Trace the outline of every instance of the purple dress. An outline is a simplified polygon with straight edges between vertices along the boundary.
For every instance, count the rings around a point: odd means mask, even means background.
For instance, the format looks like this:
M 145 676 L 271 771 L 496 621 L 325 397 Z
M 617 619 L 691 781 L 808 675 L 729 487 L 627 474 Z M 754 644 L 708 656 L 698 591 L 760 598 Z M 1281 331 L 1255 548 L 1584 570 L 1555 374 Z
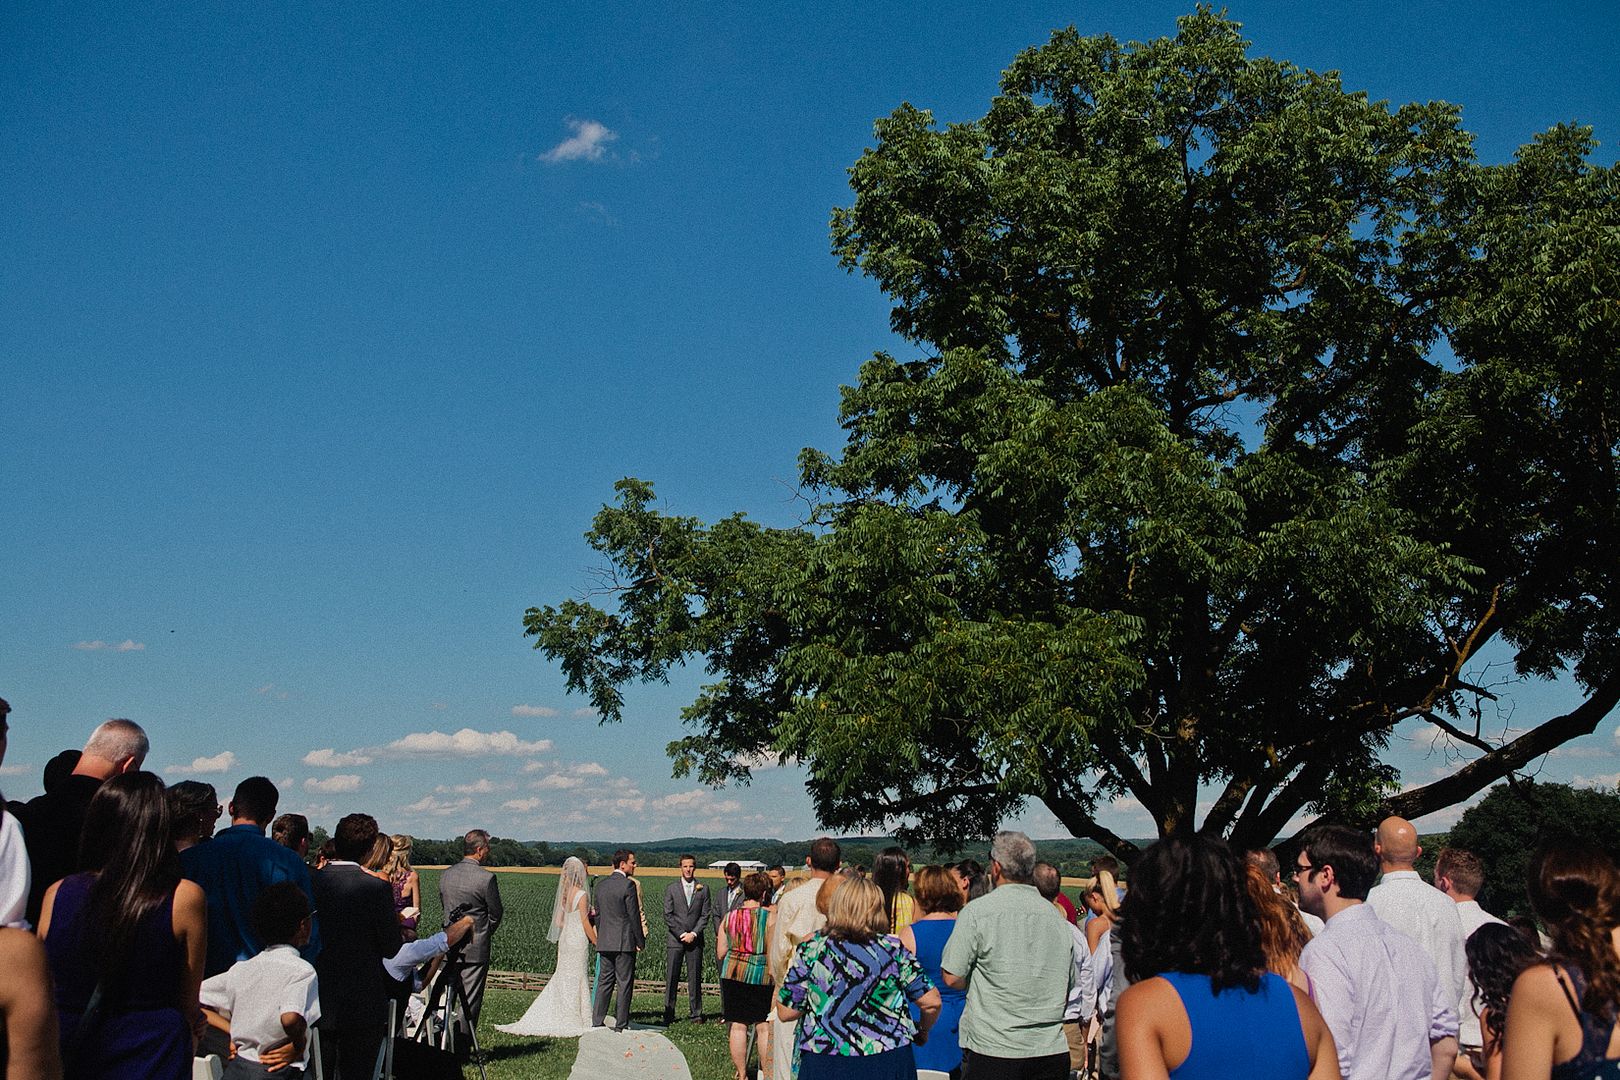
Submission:
M 191 1076 L 193 1047 L 190 1030 L 180 1006 L 185 967 L 184 950 L 172 931 L 173 892 L 167 902 L 159 905 L 138 923 L 122 967 L 124 976 L 105 989 L 99 1028 L 83 1042 L 75 1076 L 102 1080 L 185 1080 Z M 94 875 L 83 872 L 64 879 L 58 889 L 45 948 L 54 982 L 64 1060 L 98 980 L 96 942 L 86 935 L 86 907 Z

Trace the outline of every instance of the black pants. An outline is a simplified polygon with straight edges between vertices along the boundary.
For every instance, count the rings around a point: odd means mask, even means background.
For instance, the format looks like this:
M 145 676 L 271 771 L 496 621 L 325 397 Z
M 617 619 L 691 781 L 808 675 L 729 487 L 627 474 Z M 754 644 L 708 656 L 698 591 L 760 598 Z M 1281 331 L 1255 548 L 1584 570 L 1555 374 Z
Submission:
M 1067 1080 L 1069 1072 L 1069 1056 L 1067 1052 L 1033 1058 L 1007 1058 L 990 1056 L 963 1048 L 962 1080 Z
M 320 1035 L 322 1071 L 326 1080 L 368 1080 L 373 1075 L 379 1050 L 386 1033 L 385 1028 L 367 1028 L 335 1030 L 317 1025 Z
M 628 1026 L 630 1015 L 634 981 L 636 952 L 603 952 L 598 954 L 600 959 L 600 970 L 596 992 L 593 1002 L 593 1024 L 598 1027 L 603 1025 L 616 985 L 619 991 L 615 1014 L 616 1022 L 614 1026 L 621 1029 Z
M 667 965 L 664 1010 L 666 1018 L 674 1019 L 676 994 L 681 965 L 685 965 L 687 978 L 689 1003 L 689 1018 L 696 1019 L 702 1016 L 701 972 L 703 960 L 703 939 L 700 934 L 689 946 L 676 937 L 669 937 L 667 945 Z

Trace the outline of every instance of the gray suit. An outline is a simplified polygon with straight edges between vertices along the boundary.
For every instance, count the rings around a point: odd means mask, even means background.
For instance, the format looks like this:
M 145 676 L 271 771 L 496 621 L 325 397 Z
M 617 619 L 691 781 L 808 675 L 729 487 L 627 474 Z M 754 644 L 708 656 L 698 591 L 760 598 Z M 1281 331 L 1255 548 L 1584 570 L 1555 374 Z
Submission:
M 634 982 L 636 954 L 645 943 L 645 934 L 642 927 L 639 893 L 628 875 L 617 870 L 596 885 L 597 929 L 597 948 L 601 962 L 598 984 L 593 1003 L 593 1025 L 602 1027 L 616 986 L 619 990 L 615 1027 L 621 1030 L 628 1026 Z
M 697 1020 L 702 1014 L 701 972 L 705 931 L 710 919 L 711 894 L 702 882 L 693 881 L 693 898 L 688 904 L 683 880 L 677 879 L 667 887 L 663 907 L 668 936 L 666 952 L 667 964 L 664 1010 L 666 1022 L 673 1020 L 677 982 L 683 962 L 687 972 L 690 1017 Z M 680 935 L 688 932 L 696 933 L 690 945 L 680 940 Z
M 462 951 L 462 985 L 467 997 L 468 1019 L 475 1026 L 479 1015 L 489 966 L 491 938 L 504 916 L 497 878 L 476 860 L 465 858 L 444 871 L 439 881 L 439 895 L 446 920 L 457 907 L 465 908 L 463 913 L 474 917 L 474 925 Z

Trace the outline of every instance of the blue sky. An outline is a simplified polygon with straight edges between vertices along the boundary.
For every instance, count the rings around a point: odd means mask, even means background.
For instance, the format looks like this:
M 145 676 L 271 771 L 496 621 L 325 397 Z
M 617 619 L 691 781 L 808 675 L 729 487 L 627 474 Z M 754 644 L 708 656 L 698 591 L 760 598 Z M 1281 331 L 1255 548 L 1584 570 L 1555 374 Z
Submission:
M 153 735 L 152 768 L 229 787 L 254 772 L 285 782 L 283 805 L 325 821 L 364 808 L 390 829 L 442 837 L 478 824 L 520 838 L 644 839 L 676 834 L 809 836 L 815 824 L 795 770 L 768 770 L 750 788 L 711 792 L 671 779 L 663 751 L 699 678 L 632 691 L 623 726 L 599 728 L 520 633 L 523 609 L 585 591 L 594 559 L 580 536 L 620 476 L 651 478 L 669 509 L 711 519 L 738 509 L 777 525 L 796 520 L 795 457 L 801 446 L 838 447 L 837 389 L 875 348 L 893 348 L 883 296 L 828 255 L 827 221 L 876 118 L 907 100 L 949 121 L 982 115 L 1008 60 L 1061 24 L 1131 39 L 1165 35 L 1186 6 L 1149 3 L 751 7 L 509 5 L 72 5 L 23 1 L 0 8 L 0 206 L 0 691 L 16 708 L 1 784 L 9 798 L 37 794 L 41 765 L 109 715 L 134 717 Z M 1485 160 L 1504 160 L 1535 132 L 1564 119 L 1595 124 L 1608 163 L 1620 134 L 1620 11 L 1611 4 L 1267 3 L 1232 4 L 1259 52 L 1330 70 L 1379 99 L 1459 101 Z M 1613 722 L 1545 764 L 1543 776 L 1613 779 L 1620 753 Z M 1520 688 L 1520 718 L 1560 705 L 1558 688 Z M 1403 743 L 1397 758 L 1415 783 L 1444 763 Z M 1108 820 L 1140 834 L 1146 819 L 1124 804 Z M 1042 836 L 1060 831 L 1038 812 L 1026 824 Z

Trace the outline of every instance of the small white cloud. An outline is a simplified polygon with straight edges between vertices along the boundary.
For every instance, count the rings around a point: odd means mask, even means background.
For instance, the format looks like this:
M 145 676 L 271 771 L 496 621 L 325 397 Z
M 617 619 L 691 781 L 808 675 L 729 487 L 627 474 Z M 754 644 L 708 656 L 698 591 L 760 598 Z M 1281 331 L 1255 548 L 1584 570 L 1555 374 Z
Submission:
M 197 774 L 222 773 L 230 771 L 237 763 L 236 755 L 230 750 L 211 757 L 198 757 L 188 765 L 169 765 L 166 771 L 179 774 Z
M 520 704 L 514 706 L 511 711 L 513 717 L 554 717 L 558 715 L 558 711 L 551 707 Z
M 647 799 L 637 796 L 614 797 L 590 799 L 587 803 L 585 809 L 595 815 L 622 818 L 629 815 L 639 815 L 645 813 Z
M 525 773 L 532 773 L 544 771 L 552 767 L 552 764 L 546 761 L 534 760 L 524 764 L 521 771 Z
M 369 765 L 374 759 L 363 751 L 337 752 L 331 748 L 325 748 L 310 751 L 301 760 L 306 766 L 321 768 L 344 768 Z
M 448 704 L 441 701 L 434 701 L 430 703 L 430 707 L 436 710 L 444 710 L 448 708 Z
M 137 642 L 131 639 L 127 639 L 122 642 L 112 643 L 97 639 L 77 642 L 72 647 L 82 651 L 104 651 L 127 652 L 144 651 L 146 647 L 144 643 Z
M 572 161 L 582 161 L 599 162 L 605 157 L 607 144 L 618 139 L 617 134 L 597 120 L 568 118 L 565 123 L 574 134 L 539 156 L 540 160 L 554 164 Z
M 436 730 L 423 733 L 411 733 L 389 744 L 386 749 L 393 753 L 405 755 L 442 756 L 533 755 L 551 750 L 554 744 L 549 740 L 524 741 L 511 731 L 479 732 L 469 728 L 464 728 L 451 735 Z
M 428 795 L 414 803 L 401 808 L 402 812 L 438 816 L 445 816 L 457 813 L 471 806 L 473 799 L 465 797 L 453 800 L 440 800 Z
M 269 693 L 273 689 L 275 684 L 271 683 L 267 683 L 257 688 L 255 692 L 260 695 L 264 695 Z
M 1611 773 L 1590 776 L 1578 775 L 1573 778 L 1573 786 L 1583 788 L 1592 788 L 1596 787 L 1609 788 L 1620 787 L 1620 773 Z
M 600 764 L 593 762 L 584 762 L 572 766 L 569 771 L 578 776 L 609 776 L 608 770 Z
M 698 788 L 661 797 L 652 801 L 653 810 L 665 813 L 700 813 L 710 815 L 725 815 L 741 812 L 741 803 L 734 799 L 718 797 L 714 792 L 707 789 Z
M 434 790 L 439 794 L 463 794 L 468 795 L 493 793 L 497 788 L 489 779 L 480 779 L 477 781 L 469 784 L 446 786 L 439 786 Z
M 533 789 L 544 790 L 569 790 L 581 787 L 586 783 L 585 778 L 556 773 L 541 778 L 530 785 Z
M 596 710 L 590 707 L 580 707 L 571 711 L 570 715 L 575 718 L 583 719 L 595 717 L 597 715 Z
M 538 798 L 528 798 L 519 800 L 510 800 L 502 803 L 502 809 L 514 813 L 531 813 L 539 809 L 542 804 L 542 800 Z
M 308 791 L 326 794 L 351 793 L 359 790 L 364 782 L 362 777 L 352 774 L 339 774 L 323 779 L 305 779 L 303 787 Z
M 35 771 L 34 766 L 26 764 L 15 764 L 11 765 L 0 765 L 0 776 L 19 776 L 31 774 Z

